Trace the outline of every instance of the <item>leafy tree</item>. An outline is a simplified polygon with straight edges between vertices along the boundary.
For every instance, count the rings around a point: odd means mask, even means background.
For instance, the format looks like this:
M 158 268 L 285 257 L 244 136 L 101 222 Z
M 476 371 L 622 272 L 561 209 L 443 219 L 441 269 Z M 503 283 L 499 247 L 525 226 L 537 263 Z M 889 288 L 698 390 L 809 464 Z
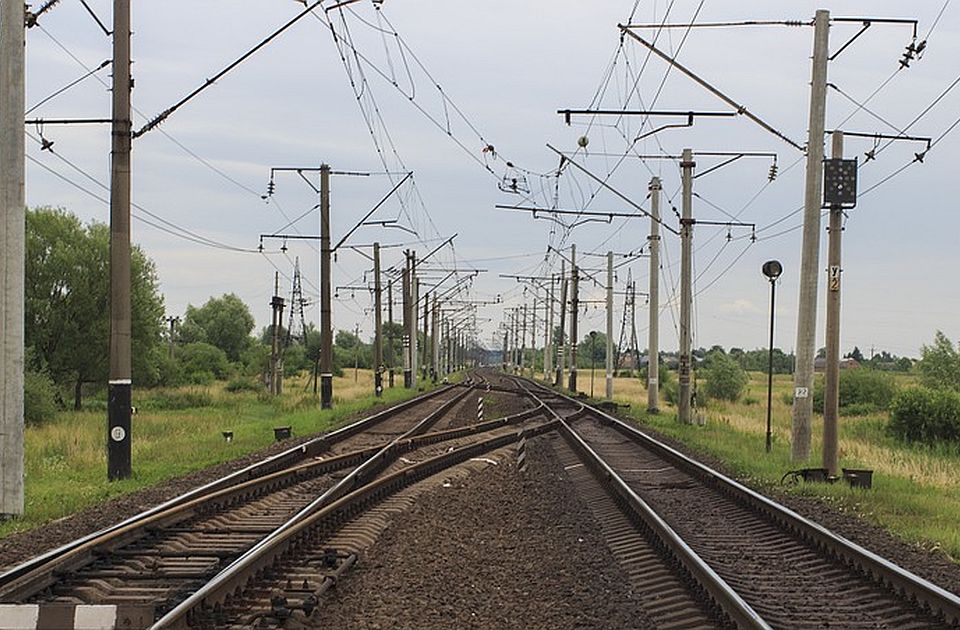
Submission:
M 180 332 L 181 339 L 186 343 L 194 343 L 201 342 L 210 344 L 222 350 L 230 361 L 239 361 L 243 352 L 252 342 L 250 334 L 254 327 L 255 321 L 246 304 L 236 294 L 230 293 L 217 298 L 211 298 L 200 308 L 188 305 Z
M 273 324 L 270 324 L 262 328 L 259 338 L 259 342 L 268 346 L 272 346 L 273 338 Z M 289 332 L 286 326 L 281 325 L 279 328 L 279 337 L 281 344 L 286 343 L 287 336 Z
M 358 344 L 362 343 L 358 336 L 351 332 L 343 330 L 337 330 L 335 337 L 334 344 L 336 347 L 349 350 L 355 348 Z
M 605 365 L 606 355 L 606 348 L 607 338 L 605 334 L 599 331 L 590 331 L 578 345 L 578 367 L 590 369 L 591 365 L 597 367 L 601 367 Z
M 185 379 L 189 382 L 195 384 L 207 384 L 217 378 L 223 379 L 230 376 L 230 364 L 224 351 L 214 345 L 202 342 L 184 344 L 177 354 L 177 359 Z
M 38 208 L 26 212 L 26 252 L 25 345 L 30 351 L 28 368 L 34 371 L 45 371 L 57 384 L 74 386 L 74 407 L 79 409 L 82 402 L 82 388 L 85 383 L 106 381 L 109 357 L 109 227 L 95 222 L 85 226 L 73 215 L 62 209 Z M 134 246 L 131 253 L 133 378 L 135 382 L 155 383 L 157 370 L 151 363 L 162 338 L 164 308 L 154 265 L 138 247 Z
M 858 347 L 854 346 L 853 350 L 848 354 L 847 354 L 845 358 L 851 358 L 858 362 L 862 364 L 866 361 L 862 353 Z
M 960 390 L 960 355 L 944 332 L 937 330 L 935 336 L 933 346 L 922 345 L 921 358 L 917 366 L 925 386 L 936 388 L 948 388 Z
M 707 397 L 734 401 L 738 399 L 749 379 L 746 373 L 739 364 L 723 352 L 711 352 L 709 360 L 702 372 L 706 380 L 704 389 Z

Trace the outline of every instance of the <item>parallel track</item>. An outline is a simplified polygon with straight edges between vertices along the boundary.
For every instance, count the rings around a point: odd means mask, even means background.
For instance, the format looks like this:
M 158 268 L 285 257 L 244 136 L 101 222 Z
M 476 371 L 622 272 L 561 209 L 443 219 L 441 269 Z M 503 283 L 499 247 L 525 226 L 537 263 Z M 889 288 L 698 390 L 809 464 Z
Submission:
M 730 615 L 740 626 L 786 628 L 810 627 L 927 629 L 960 627 L 960 599 L 710 469 L 603 412 L 587 406 L 569 413 L 578 402 L 539 386 L 525 382 L 551 409 L 557 399 L 565 399 L 563 410 L 568 441 L 581 441 L 608 468 L 596 469 L 602 481 L 621 503 L 631 493 L 646 505 L 676 534 L 677 539 L 714 571 L 717 582 L 734 591 L 756 617 L 753 621 Z M 698 578 L 702 589 L 715 588 Z M 661 538 L 661 543 L 670 548 L 673 544 Z
M 322 444 L 324 456 L 318 455 L 320 438 L 284 453 L 283 462 L 294 462 L 275 472 L 261 473 L 268 465 L 249 467 L 243 475 L 232 475 L 231 483 L 211 483 L 205 492 L 195 492 L 112 528 L 30 562 L 0 577 L 0 602 L 38 602 L 55 607 L 76 604 L 135 604 L 134 609 L 150 609 L 150 618 L 167 611 L 226 566 L 308 506 L 319 507 L 317 496 L 325 497 L 328 504 L 355 487 L 346 485 L 337 494 L 330 491 L 361 464 L 366 464 L 370 478 L 355 477 L 352 482 L 360 487 L 402 454 L 424 449 L 426 453 L 462 445 L 481 433 L 516 433 L 508 425 L 525 421 L 529 413 L 462 428 L 423 434 L 463 399 L 471 390 L 448 388 L 446 397 L 423 396 L 419 405 L 400 405 L 402 413 L 378 414 L 365 422 L 355 423 Z M 409 416 L 426 412 L 416 424 Z M 359 450 L 346 451 L 346 444 L 362 446 Z M 385 445 L 390 445 L 389 457 L 384 457 Z M 278 457 L 267 461 L 275 469 Z M 341 442 L 332 449 L 331 442 Z

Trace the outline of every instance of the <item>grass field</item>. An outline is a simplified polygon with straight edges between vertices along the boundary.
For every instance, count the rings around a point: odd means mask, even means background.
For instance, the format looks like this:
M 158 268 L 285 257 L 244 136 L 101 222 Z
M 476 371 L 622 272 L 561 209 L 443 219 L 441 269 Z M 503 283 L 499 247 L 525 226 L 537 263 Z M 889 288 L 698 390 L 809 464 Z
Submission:
M 355 382 L 353 370 L 346 370 L 343 377 L 334 378 L 334 409 L 321 411 L 314 395 L 306 390 L 304 379 L 287 379 L 283 396 L 275 399 L 258 391 L 227 392 L 222 382 L 206 387 L 188 387 L 171 390 L 134 391 L 134 402 L 139 412 L 133 416 L 132 438 L 133 477 L 113 483 L 106 480 L 106 414 L 103 402 L 94 400 L 89 405 L 93 410 L 63 412 L 43 426 L 27 428 L 25 436 L 25 513 L 23 517 L 0 524 L 0 536 L 27 529 L 67 515 L 106 499 L 241 456 L 273 443 L 273 427 L 290 426 L 295 437 L 327 430 L 378 401 L 372 394 L 373 372 L 361 370 Z M 386 389 L 380 403 L 395 403 L 410 397 L 415 393 L 402 388 L 402 377 L 396 388 Z M 234 431 L 233 441 L 228 443 L 222 438 L 221 431 Z
M 840 458 L 842 467 L 874 469 L 873 490 L 851 489 L 847 484 L 803 484 L 789 488 L 790 492 L 825 497 L 911 541 L 929 548 L 939 548 L 960 562 L 960 446 L 945 444 L 934 447 L 916 446 L 900 442 L 887 434 L 885 412 L 866 415 L 840 418 Z M 725 461 L 733 472 L 762 486 L 777 485 L 786 471 L 804 467 L 820 467 L 822 419 L 818 414 L 814 419 L 812 457 L 808 462 L 792 462 L 790 455 L 791 410 L 788 402 L 792 387 L 792 375 L 775 376 L 772 411 L 773 450 L 765 454 L 766 375 L 752 372 L 747 390 L 738 402 L 711 401 L 700 410 L 706 421 L 705 426 L 683 426 L 676 423 L 676 410 L 661 400 L 661 414 L 646 414 L 646 389 L 638 378 L 615 378 L 614 383 L 614 400 L 631 405 L 628 414 L 640 423 L 686 443 L 696 451 L 711 454 Z M 596 371 L 593 393 L 599 398 L 604 395 L 605 379 L 602 369 Z M 578 390 L 590 392 L 590 369 L 578 372 Z M 898 384 L 905 387 L 914 383 L 911 376 L 897 375 Z

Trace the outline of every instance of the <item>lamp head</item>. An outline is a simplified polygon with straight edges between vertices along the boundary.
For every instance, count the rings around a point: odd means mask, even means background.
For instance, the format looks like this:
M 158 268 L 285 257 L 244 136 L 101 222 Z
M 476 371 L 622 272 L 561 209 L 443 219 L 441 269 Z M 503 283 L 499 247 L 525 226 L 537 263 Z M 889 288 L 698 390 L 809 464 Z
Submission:
M 776 260 L 771 260 L 764 263 L 762 267 L 762 272 L 766 277 L 772 281 L 775 281 L 782 273 L 782 266 L 780 262 Z

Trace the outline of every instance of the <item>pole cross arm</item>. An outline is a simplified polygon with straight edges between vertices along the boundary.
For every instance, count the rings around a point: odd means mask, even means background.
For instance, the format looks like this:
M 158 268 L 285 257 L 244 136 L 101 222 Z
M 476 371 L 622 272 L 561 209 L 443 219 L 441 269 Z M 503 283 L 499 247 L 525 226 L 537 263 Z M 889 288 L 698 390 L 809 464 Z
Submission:
M 738 103 L 676 60 L 675 58 L 662 51 L 653 44 L 637 34 L 627 25 L 620 24 L 619 27 L 622 33 L 627 35 L 675 68 L 690 78 L 736 110 L 736 114 L 745 116 L 772 134 L 799 150 L 805 152 L 805 148 L 782 133 L 748 110 L 746 106 Z

